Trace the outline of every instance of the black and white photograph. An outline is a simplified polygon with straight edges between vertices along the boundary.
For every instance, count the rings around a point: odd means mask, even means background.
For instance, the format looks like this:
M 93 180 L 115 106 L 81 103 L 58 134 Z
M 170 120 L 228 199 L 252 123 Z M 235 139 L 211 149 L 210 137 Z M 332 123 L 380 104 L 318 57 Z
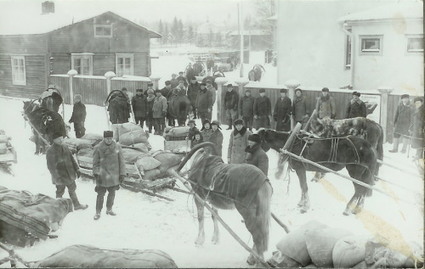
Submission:
M 0 0 L 0 268 L 64 267 L 75 268 L 424 268 L 424 29 L 423 0 Z

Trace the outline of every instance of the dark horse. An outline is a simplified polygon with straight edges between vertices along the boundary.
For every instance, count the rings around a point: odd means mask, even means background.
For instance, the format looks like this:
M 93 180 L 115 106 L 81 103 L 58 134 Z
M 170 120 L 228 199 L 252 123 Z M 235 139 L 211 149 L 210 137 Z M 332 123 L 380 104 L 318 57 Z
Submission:
M 374 185 L 374 176 L 377 172 L 378 166 L 376 154 L 372 146 L 368 142 L 363 139 L 353 136 L 333 138 L 314 138 L 304 135 L 297 135 L 292 144 L 288 147 L 288 151 L 319 164 L 334 171 L 342 170 L 345 167 L 351 177 L 367 184 Z M 289 157 L 289 164 L 296 172 L 301 186 L 302 194 L 299 204 L 302 213 L 306 212 L 309 208 L 309 203 L 308 188 L 306 178 L 306 171 L 315 171 L 322 172 L 324 171 L 315 166 L 300 161 L 294 158 Z M 289 138 L 290 133 L 263 129 L 258 132 L 262 140 L 262 145 L 263 149 L 267 150 L 271 148 L 279 152 Z M 372 190 L 354 183 L 355 194 L 348 203 L 343 215 L 355 214 L 361 211 L 364 204 L 364 198 L 372 194 Z
M 252 69 L 248 72 L 248 77 L 249 81 L 261 81 L 262 73 L 266 71 L 265 70 L 263 66 L 258 64 L 255 64 Z
M 190 101 L 187 96 L 188 95 L 173 95 L 170 99 L 168 106 L 168 113 L 175 119 L 177 119 L 179 127 L 180 126 L 184 126 L 187 118 L 187 116 L 192 109 L 192 107 Z
M 263 259 L 263 253 L 268 249 L 270 216 L 271 216 L 270 207 L 272 188 L 266 176 L 262 171 L 253 165 L 245 164 L 225 164 L 219 156 L 210 155 L 208 150 L 202 148 L 209 147 L 215 154 L 215 145 L 209 142 L 206 142 L 196 145 L 180 164 L 176 171 L 181 170 L 190 158 L 194 155 L 193 160 L 189 174 L 189 181 L 193 189 L 201 198 L 210 202 L 214 208 L 225 209 L 237 209 L 244 219 L 245 225 L 252 236 L 254 244 L 253 250 Z M 200 245 L 204 243 L 205 238 L 204 231 L 204 207 L 203 203 L 195 199 L 195 203 L 197 208 L 199 225 L 199 231 L 196 243 Z M 214 234 L 212 239 L 213 243 L 219 242 L 218 224 L 216 219 L 213 215 L 214 227 Z M 254 257 L 250 255 L 247 261 L 250 265 L 254 263 Z

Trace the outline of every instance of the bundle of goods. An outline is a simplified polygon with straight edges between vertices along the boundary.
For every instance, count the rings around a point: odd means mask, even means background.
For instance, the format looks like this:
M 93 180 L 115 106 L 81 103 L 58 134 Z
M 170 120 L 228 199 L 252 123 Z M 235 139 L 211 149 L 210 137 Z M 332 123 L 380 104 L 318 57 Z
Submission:
M 65 138 L 63 142 L 64 144 L 68 146 L 72 153 L 76 153 L 78 151 L 82 149 L 89 148 L 91 148 L 98 144 L 98 143 L 102 141 L 103 137 L 101 135 L 93 134 L 85 134 L 83 137 L 79 138 Z
M 190 141 L 186 139 L 189 133 L 189 128 L 191 127 L 167 127 L 164 131 L 164 149 L 173 151 L 174 152 L 188 152 L 190 149 Z
M 160 250 L 151 249 L 147 250 L 127 249 L 101 249 L 96 247 L 84 245 L 72 245 L 42 260 L 35 263 L 33 267 L 46 267 L 51 268 L 55 267 L 70 268 L 177 268 L 177 266 L 173 259 L 166 253 Z
M 276 246 L 278 251 L 274 252 L 272 258 L 268 261 L 271 265 L 279 267 L 296 267 L 359 268 L 397 268 L 414 267 L 415 263 L 418 259 L 414 253 L 406 255 L 388 247 L 388 242 L 382 238 L 371 238 L 367 236 L 354 235 L 345 230 L 333 228 L 316 221 L 311 221 L 296 230 L 292 231 L 283 238 Z M 418 260 L 424 261 L 423 257 Z
M 133 123 L 128 122 L 123 124 L 112 124 L 112 128 L 114 132 L 114 139 L 122 145 L 131 147 L 135 148 L 139 148 L 144 151 L 148 151 L 152 148 L 148 141 L 149 133 L 143 130 L 141 126 Z
M 31 245 L 36 241 L 40 239 L 46 239 L 51 231 L 56 231 L 59 227 L 66 215 L 73 210 L 71 199 L 55 199 L 42 194 L 33 195 L 27 191 L 17 191 L 8 189 L 0 186 L 0 238 L 4 241 L 11 244 L 23 247 Z

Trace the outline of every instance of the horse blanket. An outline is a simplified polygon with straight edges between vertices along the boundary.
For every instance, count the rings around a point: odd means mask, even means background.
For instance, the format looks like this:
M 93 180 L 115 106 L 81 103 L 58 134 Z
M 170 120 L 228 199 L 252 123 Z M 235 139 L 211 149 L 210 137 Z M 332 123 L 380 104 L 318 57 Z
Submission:
M 270 184 L 266 175 L 261 170 L 254 166 L 247 164 L 225 164 L 221 158 L 217 156 L 207 156 L 201 160 L 196 166 L 191 168 L 192 172 L 188 179 L 195 184 L 194 189 L 201 188 L 205 190 L 228 198 L 239 204 L 249 207 L 256 196 L 259 189 L 263 184 Z

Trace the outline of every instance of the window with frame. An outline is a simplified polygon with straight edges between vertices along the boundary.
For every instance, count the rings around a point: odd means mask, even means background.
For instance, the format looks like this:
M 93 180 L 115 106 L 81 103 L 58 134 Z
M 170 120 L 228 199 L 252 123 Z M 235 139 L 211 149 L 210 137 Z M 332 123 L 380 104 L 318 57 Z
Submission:
M 418 35 L 416 36 L 407 36 L 407 52 L 423 52 L 424 50 L 424 44 L 423 35 Z
M 71 56 L 71 68 L 77 71 L 79 75 L 92 75 L 93 73 L 93 53 L 73 53 Z
M 102 25 L 98 24 L 96 25 L 95 23 L 94 28 L 94 36 L 97 37 L 112 37 L 112 25 L 110 24 Z
M 352 42 L 351 35 L 346 34 L 346 40 L 345 57 L 345 67 L 346 69 L 350 69 L 351 68 L 351 64 L 352 48 Z M 347 29 L 350 33 L 351 33 L 351 29 Z
M 25 60 L 25 56 L 11 56 L 12 77 L 12 81 L 13 85 L 26 85 L 26 79 Z
M 363 36 L 365 37 L 361 37 L 361 52 L 364 53 L 381 53 L 382 51 L 382 36 Z
M 133 54 L 129 54 L 119 53 L 121 54 L 116 54 L 116 72 L 117 76 L 130 75 L 134 75 L 134 56 Z

